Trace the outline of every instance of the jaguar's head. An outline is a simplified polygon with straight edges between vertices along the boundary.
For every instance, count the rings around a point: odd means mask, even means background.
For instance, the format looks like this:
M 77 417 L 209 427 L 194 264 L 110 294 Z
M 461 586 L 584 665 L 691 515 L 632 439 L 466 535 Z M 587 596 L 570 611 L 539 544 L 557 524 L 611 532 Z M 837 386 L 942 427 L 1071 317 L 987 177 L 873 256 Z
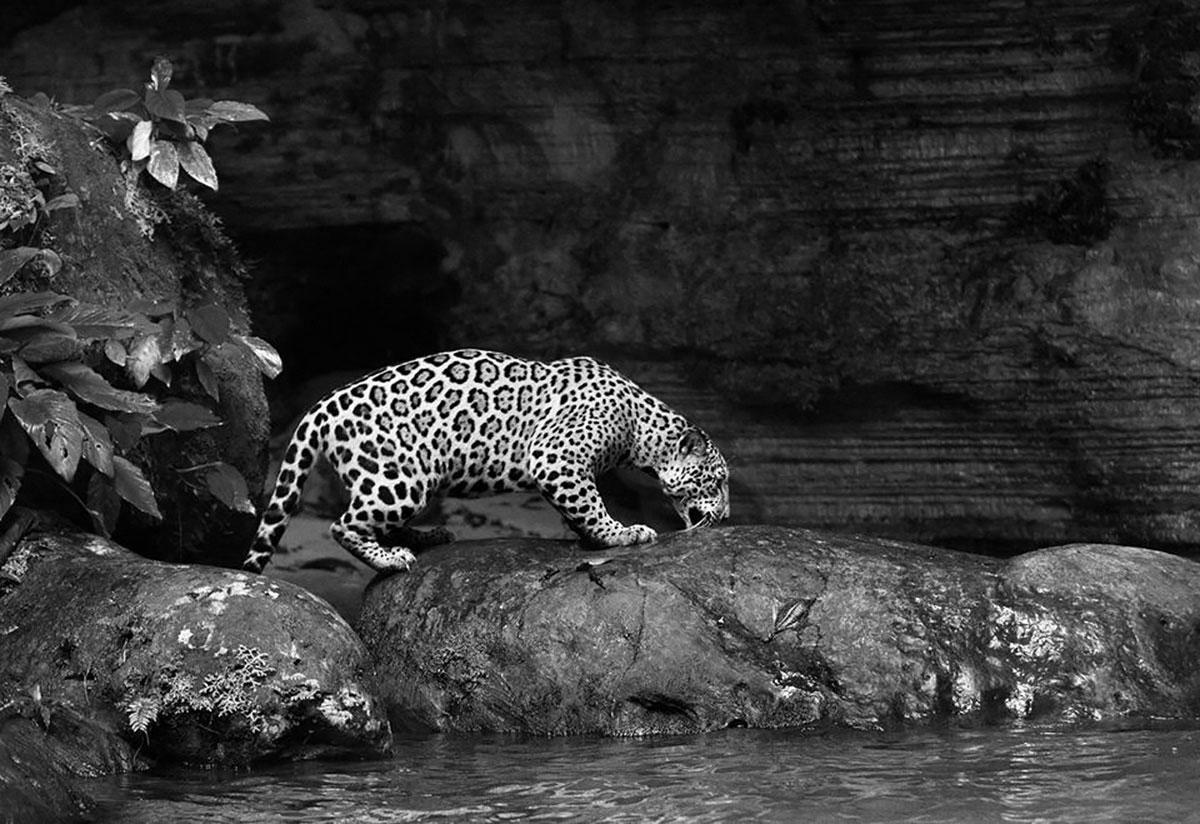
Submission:
M 722 454 L 704 432 L 694 427 L 690 427 L 682 433 L 669 459 L 657 469 L 663 490 L 688 529 L 715 524 L 729 516 L 728 469 Z

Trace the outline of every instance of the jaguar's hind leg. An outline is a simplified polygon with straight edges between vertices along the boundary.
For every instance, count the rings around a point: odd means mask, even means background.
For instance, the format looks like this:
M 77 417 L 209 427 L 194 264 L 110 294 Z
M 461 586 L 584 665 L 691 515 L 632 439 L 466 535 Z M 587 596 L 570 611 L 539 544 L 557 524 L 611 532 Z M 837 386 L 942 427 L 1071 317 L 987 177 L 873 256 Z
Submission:
M 359 514 L 352 510 L 347 512 L 330 526 L 330 532 L 334 539 L 344 548 L 376 571 L 383 572 L 397 572 L 408 571 L 415 559 L 413 552 L 404 546 L 387 546 L 380 543 L 381 532 L 378 527 L 382 525 L 358 518 Z
M 331 534 L 340 545 L 375 570 L 382 572 L 396 572 L 408 570 L 415 559 L 414 552 L 452 541 L 455 537 L 451 531 L 443 527 L 420 529 L 407 526 L 407 522 L 422 511 L 426 502 L 422 500 L 385 508 L 377 508 L 352 505 L 331 527 Z

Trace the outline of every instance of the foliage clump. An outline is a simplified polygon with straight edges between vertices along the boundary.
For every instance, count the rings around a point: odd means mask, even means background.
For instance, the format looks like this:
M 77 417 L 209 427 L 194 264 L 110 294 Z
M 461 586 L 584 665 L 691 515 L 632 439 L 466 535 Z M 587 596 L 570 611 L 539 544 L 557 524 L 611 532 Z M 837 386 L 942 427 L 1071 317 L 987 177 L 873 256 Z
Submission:
M 198 684 L 193 675 L 185 671 L 180 661 L 168 664 L 160 670 L 149 694 L 132 697 L 123 703 L 131 731 L 148 736 L 150 726 L 168 717 L 200 714 L 209 728 L 222 721 L 227 724 L 242 722 L 252 734 L 265 730 L 266 722 L 259 706 L 258 692 L 267 679 L 277 671 L 269 663 L 266 654 L 257 649 L 239 645 L 232 659 L 224 669 L 207 673 Z
M 236 333 L 228 312 L 212 298 L 171 301 L 138 300 L 117 309 L 90 304 L 53 290 L 53 281 L 64 263 L 54 250 L 50 216 L 55 210 L 84 208 L 59 170 L 59 158 L 27 107 L 13 105 L 8 86 L 0 80 L 0 127 L 14 147 L 14 158 L 0 168 L 0 518 L 17 502 L 28 473 L 43 472 L 80 505 L 96 532 L 111 535 L 124 502 L 154 518 L 161 517 L 151 485 L 135 461 L 141 437 L 165 431 L 185 432 L 221 424 L 211 407 L 221 396 L 213 366 L 230 346 L 248 351 L 263 373 L 273 377 L 281 367 L 277 354 L 264 340 Z M 173 156 L 185 172 L 203 149 L 198 144 L 216 122 L 228 122 L 201 105 L 192 120 L 174 121 L 178 92 L 169 93 L 170 62 L 158 61 L 144 95 L 112 119 L 148 135 L 157 156 Z M 188 487 L 207 491 L 232 509 L 253 513 L 246 482 L 232 464 L 216 461 L 179 470 Z M 151 170 L 149 157 L 124 161 L 139 192 L 141 170 L 176 185 L 160 159 Z M 221 249 L 232 249 L 215 220 L 197 222 L 203 240 L 221 241 Z M 198 213 L 205 211 L 188 192 L 162 189 Z M 200 398 L 178 394 L 183 374 L 207 396 Z M 214 174 L 204 184 L 215 187 Z
M 203 146 L 211 129 L 217 125 L 269 119 L 266 114 L 253 105 L 236 101 L 186 100 L 180 92 L 169 87 L 173 72 L 172 63 L 160 56 L 154 61 L 149 81 L 141 92 L 128 89 L 118 89 L 100 96 L 83 115 L 96 125 L 114 145 L 122 148 L 122 165 L 127 174 L 136 179 L 144 172 L 160 184 L 172 190 L 176 188 L 182 171 L 197 182 L 213 190 L 218 188 L 217 175 L 211 159 Z

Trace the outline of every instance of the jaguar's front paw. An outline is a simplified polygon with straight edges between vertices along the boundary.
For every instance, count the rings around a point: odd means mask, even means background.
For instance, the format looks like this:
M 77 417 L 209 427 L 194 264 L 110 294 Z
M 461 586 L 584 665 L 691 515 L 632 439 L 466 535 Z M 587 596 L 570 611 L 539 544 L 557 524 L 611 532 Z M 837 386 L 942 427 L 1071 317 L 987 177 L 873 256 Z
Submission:
M 618 546 L 627 546 L 651 542 L 656 539 L 657 533 L 654 529 L 646 525 L 636 524 L 624 528 L 617 534 L 616 539 L 613 545 Z
M 392 547 L 386 548 L 380 547 L 374 550 L 365 551 L 361 557 L 371 568 L 382 574 L 391 574 L 409 571 L 415 560 L 414 554 L 407 549 L 400 547 Z

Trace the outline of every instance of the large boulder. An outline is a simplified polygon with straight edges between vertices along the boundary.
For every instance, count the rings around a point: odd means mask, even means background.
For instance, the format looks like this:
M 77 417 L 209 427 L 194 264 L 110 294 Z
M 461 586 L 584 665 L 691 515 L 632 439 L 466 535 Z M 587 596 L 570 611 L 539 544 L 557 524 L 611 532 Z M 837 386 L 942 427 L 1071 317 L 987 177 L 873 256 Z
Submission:
M 653 546 L 589 553 L 568 542 L 527 539 L 463 543 L 423 553 L 411 573 L 376 580 L 367 591 L 358 628 L 379 667 L 380 689 L 394 722 L 439 730 L 627 734 L 704 731 L 729 726 L 874 728 L 896 722 L 1015 718 L 1089 719 L 1132 716 L 1200 717 L 1200 677 L 1194 665 L 1200 653 L 1200 565 L 1166 554 L 1136 548 L 1080 545 L 1041 550 L 1008 562 L 915 545 L 773 527 L 732 527 L 664 537 Z
M 57 729 L 60 710 L 82 715 L 117 744 L 166 763 L 236 766 L 266 760 L 381 754 L 390 744 L 390 729 L 372 692 L 369 661 L 361 641 L 328 604 L 298 587 L 241 572 L 149 561 L 99 537 L 42 532 L 26 538 L 0 571 L 20 583 L 9 584 L 0 600 L 0 693 L 8 701 L 35 695 L 50 729 Z

